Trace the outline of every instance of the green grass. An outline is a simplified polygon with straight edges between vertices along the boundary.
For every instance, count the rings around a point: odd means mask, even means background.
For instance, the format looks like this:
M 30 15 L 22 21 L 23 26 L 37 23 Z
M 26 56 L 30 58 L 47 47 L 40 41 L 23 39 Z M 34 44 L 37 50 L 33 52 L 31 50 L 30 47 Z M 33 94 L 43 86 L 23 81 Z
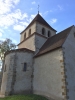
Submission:
M 9 96 L 4 98 L 0 98 L 0 100 L 49 100 L 44 97 L 37 95 L 12 95 L 14 96 Z

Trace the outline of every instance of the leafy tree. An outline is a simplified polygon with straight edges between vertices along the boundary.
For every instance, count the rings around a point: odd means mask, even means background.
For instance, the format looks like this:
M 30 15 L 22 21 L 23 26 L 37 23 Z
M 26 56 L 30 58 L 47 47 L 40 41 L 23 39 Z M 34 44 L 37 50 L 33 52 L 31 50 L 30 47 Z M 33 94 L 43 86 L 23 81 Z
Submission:
M 3 60 L 4 60 L 4 54 L 5 52 L 16 48 L 16 46 L 13 42 L 12 44 L 12 40 L 8 39 L 4 40 L 6 41 L 0 41 L 0 59 Z

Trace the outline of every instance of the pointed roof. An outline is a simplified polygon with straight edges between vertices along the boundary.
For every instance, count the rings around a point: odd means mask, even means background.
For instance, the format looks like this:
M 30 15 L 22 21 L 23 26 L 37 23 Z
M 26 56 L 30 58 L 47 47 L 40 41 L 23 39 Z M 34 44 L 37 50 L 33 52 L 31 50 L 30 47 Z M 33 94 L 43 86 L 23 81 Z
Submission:
M 74 25 L 68 28 L 53 36 L 49 38 L 41 48 L 37 54 L 34 56 L 36 57 L 51 51 L 58 48 L 62 46 L 65 41 L 67 37 Z
M 38 22 L 41 24 L 42 24 L 50 28 L 56 32 L 56 30 L 51 27 L 43 18 L 39 13 L 36 15 L 36 16 L 26 28 L 25 30 L 20 33 L 21 34 L 27 29 L 35 22 L 37 21 Z

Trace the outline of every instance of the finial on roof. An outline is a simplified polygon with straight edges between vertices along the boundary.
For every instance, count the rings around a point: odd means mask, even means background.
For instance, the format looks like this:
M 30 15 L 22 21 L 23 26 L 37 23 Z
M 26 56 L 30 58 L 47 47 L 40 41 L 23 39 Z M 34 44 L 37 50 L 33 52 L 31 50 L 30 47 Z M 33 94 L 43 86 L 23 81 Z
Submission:
M 40 6 L 38 4 L 38 15 L 39 13 L 39 8 Z

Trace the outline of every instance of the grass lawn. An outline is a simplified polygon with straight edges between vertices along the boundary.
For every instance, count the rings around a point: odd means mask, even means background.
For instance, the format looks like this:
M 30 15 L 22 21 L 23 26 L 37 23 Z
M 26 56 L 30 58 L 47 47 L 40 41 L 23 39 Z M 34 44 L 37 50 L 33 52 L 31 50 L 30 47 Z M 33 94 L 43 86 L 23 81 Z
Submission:
M 44 97 L 37 95 L 12 95 L 14 96 L 9 96 L 4 98 L 0 98 L 0 100 L 49 100 Z

